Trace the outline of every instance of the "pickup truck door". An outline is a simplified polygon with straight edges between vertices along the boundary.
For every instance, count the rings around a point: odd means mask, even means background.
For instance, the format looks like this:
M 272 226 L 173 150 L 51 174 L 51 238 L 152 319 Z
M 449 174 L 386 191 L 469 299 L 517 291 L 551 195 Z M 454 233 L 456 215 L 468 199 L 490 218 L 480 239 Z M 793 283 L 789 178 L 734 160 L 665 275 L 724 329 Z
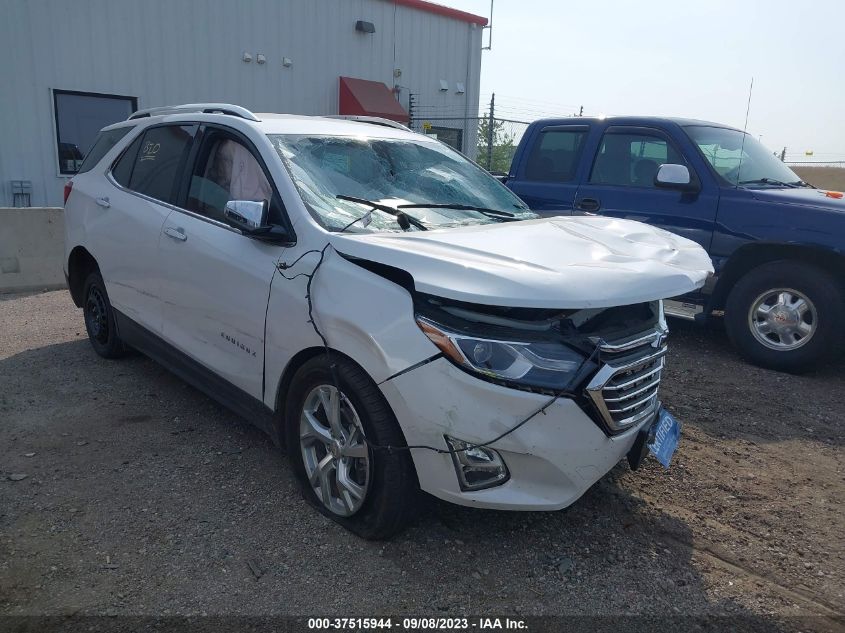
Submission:
M 527 151 L 518 153 L 519 159 L 506 183 L 533 211 L 543 216 L 566 215 L 572 214 L 579 177 L 583 169 L 583 153 L 590 130 L 588 125 L 555 124 L 537 128 L 530 132 L 530 136 L 522 145 Z
M 205 125 L 187 166 L 179 207 L 165 220 L 160 248 L 160 264 L 165 269 L 161 289 L 163 308 L 163 337 L 165 341 L 226 381 L 259 401 L 263 398 L 265 320 L 271 283 L 283 248 L 248 237 L 224 221 L 223 210 L 228 200 L 271 200 L 271 214 L 280 212 L 280 202 L 259 154 L 248 140 L 233 130 L 220 126 Z
M 574 203 L 574 213 L 595 214 L 631 219 L 657 226 L 695 241 L 708 251 L 712 239 L 718 204 L 718 188 L 707 178 L 701 178 L 678 144 L 664 131 L 655 128 L 635 126 L 611 126 L 606 129 L 591 160 L 589 172 L 577 192 Z M 667 163 L 683 164 L 689 168 L 692 180 L 701 186 L 695 193 L 659 188 L 654 185 L 654 178 L 660 165 Z

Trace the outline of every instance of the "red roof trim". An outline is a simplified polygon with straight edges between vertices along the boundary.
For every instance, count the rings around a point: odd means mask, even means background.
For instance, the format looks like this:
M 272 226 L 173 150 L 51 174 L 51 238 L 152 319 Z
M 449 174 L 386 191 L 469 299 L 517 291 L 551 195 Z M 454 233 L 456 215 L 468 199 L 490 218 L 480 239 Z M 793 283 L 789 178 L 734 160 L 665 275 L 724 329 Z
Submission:
M 392 0 L 395 4 L 412 8 L 479 25 L 485 27 L 488 23 L 488 19 L 484 17 L 424 0 Z

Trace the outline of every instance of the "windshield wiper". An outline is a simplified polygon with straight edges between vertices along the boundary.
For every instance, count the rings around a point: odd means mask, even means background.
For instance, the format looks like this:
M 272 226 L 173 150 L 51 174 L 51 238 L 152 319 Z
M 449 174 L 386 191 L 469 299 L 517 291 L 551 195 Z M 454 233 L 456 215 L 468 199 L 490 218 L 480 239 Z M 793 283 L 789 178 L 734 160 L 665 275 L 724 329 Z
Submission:
M 444 204 L 436 203 L 421 203 L 419 204 L 404 204 L 396 206 L 398 209 L 413 208 L 450 209 L 468 211 L 475 211 L 489 217 L 506 221 L 516 219 L 514 214 L 510 212 L 469 205 L 445 203 Z
M 774 179 L 767 178 L 763 178 L 741 181 L 738 183 L 739 185 L 754 184 L 764 184 L 787 187 L 794 188 L 800 185 L 796 183 L 788 183 Z
M 421 230 L 428 230 L 424 223 L 416 218 L 396 208 L 365 199 L 346 195 L 340 194 L 335 196 L 338 199 L 356 203 L 368 206 L 375 210 L 381 211 L 396 217 L 397 222 L 402 229 L 407 230 L 412 225 Z

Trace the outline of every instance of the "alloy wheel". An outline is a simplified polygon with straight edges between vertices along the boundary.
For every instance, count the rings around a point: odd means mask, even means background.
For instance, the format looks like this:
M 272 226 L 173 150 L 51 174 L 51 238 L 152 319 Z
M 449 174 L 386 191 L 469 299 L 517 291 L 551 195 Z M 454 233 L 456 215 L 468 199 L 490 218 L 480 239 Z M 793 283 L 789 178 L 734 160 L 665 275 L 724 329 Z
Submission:
M 333 385 L 323 384 L 313 388 L 305 398 L 300 415 L 300 448 L 308 480 L 315 494 L 325 507 L 338 516 L 352 516 L 363 506 L 370 485 L 371 473 L 370 453 L 365 441 L 361 420 L 350 400 Z
M 816 330 L 818 322 L 816 308 L 810 299 L 804 294 L 793 289 L 772 289 L 761 294 L 751 305 L 748 317 L 750 329 L 756 340 L 766 347 L 779 351 L 791 351 L 799 348 L 809 342 Z

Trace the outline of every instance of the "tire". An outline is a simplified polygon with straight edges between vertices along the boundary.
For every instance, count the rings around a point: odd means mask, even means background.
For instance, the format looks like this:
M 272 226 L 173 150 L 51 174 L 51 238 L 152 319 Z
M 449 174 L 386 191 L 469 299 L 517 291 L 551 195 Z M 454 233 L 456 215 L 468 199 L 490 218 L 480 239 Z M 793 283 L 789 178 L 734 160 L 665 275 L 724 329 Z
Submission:
M 392 451 L 374 450 L 362 438 L 381 446 L 407 446 L 396 419 L 377 386 L 361 368 L 345 358 L 333 356 L 340 397 L 338 401 L 345 448 L 334 442 L 338 434 L 331 431 L 327 414 L 337 393 L 327 357 L 322 354 L 304 363 L 292 379 L 285 409 L 285 432 L 287 449 L 305 499 L 322 513 L 359 536 L 369 540 L 387 539 L 402 530 L 414 512 L 418 488 L 412 458 L 407 450 Z M 353 491 L 364 492 L 362 497 L 353 495 Z M 315 423 L 323 427 L 314 432 Z M 328 464 L 321 470 L 319 463 Z M 313 473 L 314 483 L 308 478 Z
M 815 266 L 792 261 L 776 261 L 754 268 L 739 280 L 729 293 L 725 308 L 725 325 L 730 339 L 741 354 L 755 364 L 769 369 L 797 373 L 812 369 L 829 360 L 840 351 L 845 340 L 845 330 L 841 325 L 845 316 L 845 298 L 842 286 L 831 276 Z
M 87 277 L 83 286 L 83 311 L 86 329 L 90 341 L 96 353 L 104 358 L 113 359 L 125 356 L 126 348 L 118 335 L 114 315 L 102 277 L 98 271 L 93 271 Z

